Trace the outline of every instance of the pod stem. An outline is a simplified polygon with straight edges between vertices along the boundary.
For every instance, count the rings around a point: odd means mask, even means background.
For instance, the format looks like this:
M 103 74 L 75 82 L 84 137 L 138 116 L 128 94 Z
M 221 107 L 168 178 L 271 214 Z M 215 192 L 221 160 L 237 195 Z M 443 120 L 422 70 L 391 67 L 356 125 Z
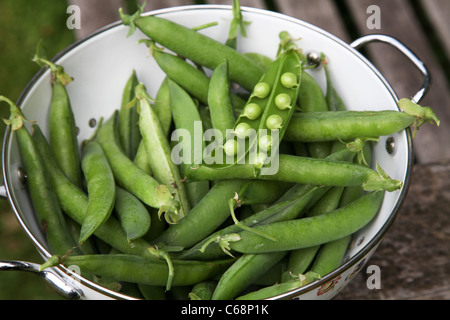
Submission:
M 5 102 L 9 104 L 10 108 L 10 118 L 8 119 L 3 119 L 4 123 L 11 126 L 13 132 L 23 127 L 24 122 L 35 123 L 35 121 L 31 121 L 26 119 L 24 115 L 18 106 L 8 98 L 4 96 L 0 96 L 0 102 Z
M 56 64 L 52 62 L 48 59 L 44 45 L 42 40 L 40 40 L 37 45 L 36 52 L 32 60 L 38 64 L 41 68 L 48 67 L 52 74 L 52 83 L 58 81 L 64 86 L 68 85 L 69 83 L 73 81 L 73 78 L 66 73 L 61 65 Z
M 403 186 L 403 182 L 401 180 L 397 180 L 393 179 L 383 170 L 381 166 L 377 162 L 376 167 L 376 173 L 372 176 L 366 182 L 361 185 L 365 191 L 386 191 L 391 192 L 395 191 L 399 189 Z
M 134 14 L 130 15 L 123 13 L 123 9 L 119 7 L 119 14 L 122 21 L 124 25 L 129 26 L 129 30 L 127 36 L 128 37 L 134 34 L 136 27 L 135 21 L 143 12 L 146 4 L 146 0 L 142 5 L 138 7 L 138 9 Z
M 178 252 L 182 250 L 184 248 L 178 247 L 166 246 L 163 244 L 159 244 L 157 245 L 151 246 L 147 249 L 149 253 L 158 259 L 163 259 L 166 261 L 168 268 L 168 276 L 166 286 L 166 291 L 170 291 L 172 283 L 175 272 L 171 257 L 170 258 L 169 252 Z
M 235 193 L 235 197 L 230 199 L 229 200 L 228 202 L 231 216 L 234 222 L 238 227 L 242 229 L 256 234 L 267 239 L 275 242 L 277 239 L 267 234 L 257 231 L 253 228 L 249 227 L 242 223 L 236 218 L 234 210 L 236 205 L 240 206 L 240 202 L 239 197 L 237 193 Z
M 204 243 L 202 247 L 198 250 L 202 253 L 204 253 L 207 247 L 213 243 L 217 243 L 224 253 L 228 255 L 233 258 L 235 258 L 231 252 L 230 251 L 231 249 L 229 244 L 232 242 L 238 241 L 242 238 L 237 233 L 233 233 L 231 234 L 227 234 L 222 236 L 220 235 L 213 237 Z
M 422 125 L 427 122 L 436 124 L 438 127 L 440 124 L 440 120 L 435 113 L 430 107 L 423 107 L 409 99 L 404 98 L 399 100 L 398 104 L 399 108 L 403 110 L 406 113 L 412 116 L 417 117 L 413 125 L 414 126 L 413 139 L 417 133 L 417 132 Z

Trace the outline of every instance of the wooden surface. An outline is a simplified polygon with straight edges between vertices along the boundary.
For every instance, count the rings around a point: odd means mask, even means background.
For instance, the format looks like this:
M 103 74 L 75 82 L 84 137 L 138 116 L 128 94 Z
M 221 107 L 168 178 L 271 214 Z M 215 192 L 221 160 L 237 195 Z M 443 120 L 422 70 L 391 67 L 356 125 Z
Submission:
M 273 9 L 316 25 L 336 35 L 348 43 L 363 35 L 377 33 L 395 37 L 417 54 L 429 68 L 432 78 L 432 87 L 421 104 L 433 107 L 441 120 L 441 127 L 425 126 L 421 129 L 414 143 L 416 162 L 413 172 L 409 193 L 396 221 L 367 265 L 380 266 L 382 286 L 380 290 L 369 290 L 366 285 L 367 276 L 363 270 L 335 299 L 450 299 L 450 271 L 449 260 L 450 226 L 449 221 L 450 205 L 450 99 L 448 65 L 450 53 L 449 21 L 450 15 L 450 2 L 446 0 L 313 0 L 279 0 L 275 2 L 259 0 L 245 0 L 240 3 L 245 6 Z M 368 57 L 380 70 L 400 97 L 412 97 L 418 90 L 423 80 L 413 66 L 397 50 L 382 44 L 371 44 L 365 51 Z M 118 19 L 117 12 L 120 0 L 70 0 L 82 8 L 82 17 L 90 17 L 83 20 L 83 29 L 79 31 L 79 37 Z M 368 29 L 367 22 L 369 15 L 366 9 L 374 4 L 380 7 L 381 29 Z M 148 0 L 146 10 L 195 3 L 188 0 Z M 233 1 L 204 1 L 204 2 L 229 4 Z

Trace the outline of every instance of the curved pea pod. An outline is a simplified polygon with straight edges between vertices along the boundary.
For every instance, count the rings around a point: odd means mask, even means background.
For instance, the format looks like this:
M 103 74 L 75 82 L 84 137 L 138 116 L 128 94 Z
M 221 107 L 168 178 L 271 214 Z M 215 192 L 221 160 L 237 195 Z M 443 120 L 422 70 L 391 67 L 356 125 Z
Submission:
M 38 148 L 39 153 L 43 160 L 45 171 L 48 175 L 51 186 L 54 190 L 62 210 L 66 214 L 76 222 L 81 225 L 85 217 L 86 211 L 88 204 L 88 196 L 78 187 L 73 184 L 62 171 L 57 164 L 51 151 L 49 144 L 40 130 L 36 127 L 33 133 L 33 140 Z M 98 238 L 121 252 L 138 255 L 149 256 L 147 249 L 150 244 L 146 241 L 139 239 L 134 241 L 132 246 L 127 240 L 127 237 L 120 224 L 115 217 L 111 216 L 108 220 L 97 229 L 94 233 Z
M 82 153 L 82 168 L 86 181 L 88 193 L 88 204 L 80 233 L 79 243 L 82 244 L 110 217 L 115 203 L 116 190 L 114 176 L 101 146 L 95 141 L 91 141 L 84 146 Z
M 303 74 L 300 93 L 299 95 L 298 102 L 302 113 L 315 112 L 323 112 L 330 111 L 328 105 L 326 98 L 320 86 L 316 80 L 308 73 L 304 72 Z M 315 142 L 307 143 L 306 146 L 310 155 L 316 158 L 324 158 L 331 153 L 331 142 Z
M 97 134 L 96 139 L 100 144 L 107 158 L 115 178 L 116 183 L 136 196 L 145 204 L 153 208 L 159 209 L 159 214 L 162 214 L 178 216 L 179 208 L 179 203 L 173 197 L 169 189 L 166 185 L 162 184 L 135 165 L 135 163 L 126 156 L 121 149 L 118 143 L 116 129 L 117 111 L 115 111 L 110 119 L 103 124 Z
M 366 225 L 375 217 L 378 212 L 383 200 L 384 192 L 371 192 L 352 202 L 345 206 L 321 215 L 283 222 L 279 222 L 271 224 L 255 227 L 260 232 L 270 235 L 278 241 L 268 240 L 251 232 L 245 231 L 240 233 L 241 240 L 230 243 L 231 250 L 243 253 L 254 253 L 273 252 L 291 250 L 315 246 L 337 240 L 352 234 Z
M 190 209 L 190 205 L 185 186 L 182 181 L 180 169 L 172 160 L 172 154 L 169 142 L 162 129 L 159 121 L 149 101 L 149 97 L 144 84 L 140 83 L 135 88 L 139 118 L 139 125 L 148 160 L 155 179 L 168 187 L 170 191 L 174 196 L 175 200 L 179 202 L 180 208 L 176 215 L 166 215 L 166 218 L 169 223 L 176 223 L 189 213 Z
M 131 159 L 133 159 L 137 151 L 138 146 L 140 141 L 140 134 L 139 129 L 137 125 L 138 116 L 135 108 L 130 108 L 126 105 L 134 98 L 134 89 L 138 82 L 135 69 L 127 81 L 123 91 L 121 107 L 119 112 L 118 121 L 118 133 L 120 144 L 123 149 L 125 154 Z
M 243 110 L 236 121 L 233 128 L 227 133 L 222 146 L 211 151 L 211 159 L 205 159 L 205 163 L 218 168 L 224 168 L 247 161 L 253 163 L 257 167 L 262 165 L 257 157 L 259 153 L 266 155 L 278 152 L 279 142 L 282 138 L 293 113 L 299 92 L 302 72 L 302 63 L 296 50 L 289 50 L 284 53 L 276 60 L 272 64 L 254 87 L 252 93 Z M 290 78 L 289 82 L 285 78 Z
M 56 257 L 47 266 L 57 265 L 61 263 L 67 266 L 74 265 L 79 267 L 82 272 L 88 273 L 111 278 L 122 281 L 155 286 L 165 286 L 169 273 L 169 268 L 165 262 L 157 259 L 151 259 L 134 255 L 120 254 L 98 254 L 96 255 L 70 256 L 63 259 Z M 172 282 L 173 286 L 184 286 L 193 285 L 216 276 L 228 268 L 232 263 L 234 259 L 221 260 L 205 262 L 173 260 L 174 276 Z
M 217 284 L 217 282 L 212 280 L 207 280 L 194 285 L 189 295 L 190 300 L 211 300 L 212 295 Z
M 386 110 L 376 111 L 346 111 L 324 112 L 300 113 L 293 116 L 285 134 L 285 140 L 292 141 L 314 142 L 321 141 L 352 140 L 358 138 L 373 138 L 393 134 L 414 125 L 416 131 L 426 122 L 433 122 L 439 125 L 440 121 L 430 107 L 422 107 L 406 99 L 401 99 L 398 104 L 403 111 Z
M 191 212 L 176 224 L 170 225 L 153 243 L 163 243 L 168 246 L 178 246 L 188 248 L 201 240 L 212 232 L 224 222 L 228 218 L 230 213 L 228 203 L 229 199 L 233 197 L 246 182 L 242 180 L 218 181 L 202 199 L 196 206 L 192 208 Z
M 243 255 L 233 263 L 232 267 L 229 267 L 221 277 L 215 289 L 211 299 L 214 300 L 229 300 L 234 298 L 238 295 L 257 279 L 286 256 L 287 252 L 272 252 L 274 253 L 252 254 L 247 254 Z
M 154 41 L 182 56 L 200 65 L 213 69 L 226 58 L 230 64 L 230 76 L 232 80 L 248 90 L 252 90 L 253 86 L 257 83 L 263 72 L 262 68 L 251 59 L 234 49 L 201 33 L 163 18 L 155 16 L 141 16 L 143 8 L 139 8 L 141 9 L 131 16 L 123 14 L 122 10 L 119 11 L 124 24 L 130 26 L 130 30 L 129 34 L 134 32 L 136 27 L 140 29 L 144 34 Z
M 171 108 L 176 129 L 172 134 L 171 141 L 183 140 L 172 149 L 172 161 L 177 150 L 182 151 L 182 156 L 175 162 L 181 166 L 179 167 L 183 178 L 184 178 L 189 167 L 193 164 L 201 163 L 201 156 L 199 160 L 197 155 L 202 155 L 205 144 L 203 140 L 203 125 L 199 112 L 195 103 L 186 91 L 173 81 L 168 79 L 168 84 Z M 199 181 L 197 182 L 186 182 L 184 183 L 191 208 L 195 206 L 209 190 L 209 181 Z
M 147 208 L 143 205 L 141 201 L 132 194 L 122 188 L 116 186 L 116 199 L 114 208 L 118 218 L 125 232 L 126 232 L 128 241 L 132 242 L 137 239 L 141 238 L 149 231 L 151 224 L 151 218 Z
M 160 68 L 164 71 L 167 77 L 171 79 L 178 84 L 190 94 L 202 103 L 206 105 L 208 104 L 208 92 L 211 79 L 203 72 L 191 64 L 177 56 L 164 51 L 152 43 L 150 45 L 152 55 Z M 243 108 L 245 101 L 237 95 L 231 92 L 230 97 L 233 104 L 236 108 Z
M 65 72 L 63 67 L 52 62 L 47 59 L 44 46 L 41 40 L 38 44 L 36 53 L 33 59 L 39 66 L 49 68 L 51 72 L 52 76 L 51 84 L 52 88 L 52 93 L 48 119 L 49 119 L 49 142 L 54 153 L 57 161 L 63 171 L 73 183 L 80 187 L 82 182 L 80 151 L 79 153 L 76 124 L 70 100 L 65 86 L 74 80 Z
M 237 297 L 236 300 L 260 300 L 273 298 L 277 296 L 299 288 L 305 286 L 305 285 L 321 278 L 319 275 L 313 272 L 306 272 L 308 273 L 299 275 L 297 280 L 293 280 L 286 282 L 276 284 L 272 286 L 262 288 L 262 289 Z
M 168 77 L 165 77 L 161 84 L 159 89 L 156 95 L 154 104 L 153 105 L 153 109 L 157 115 L 160 121 L 161 127 L 165 135 L 168 136 L 170 128 L 172 121 L 172 116 L 170 100 L 170 95 L 168 83 L 169 79 Z
M 212 74 L 208 94 L 208 104 L 210 111 L 213 128 L 221 132 L 222 136 L 226 136 L 226 131 L 233 128 L 236 120 L 234 114 L 234 109 L 230 97 L 230 83 L 228 75 L 228 63 L 226 59 L 220 64 L 218 65 Z
M 32 204 L 41 229 L 45 235 L 50 251 L 56 254 L 65 254 L 74 248 L 76 244 L 65 222 L 62 211 L 48 177 L 45 171 L 44 160 L 40 156 L 38 149 L 24 123 L 26 120 L 20 109 L 10 100 L 0 95 L 0 101 L 5 101 L 10 105 L 11 115 L 10 119 L 5 121 L 11 128 L 13 133 L 17 139 L 21 159 L 23 167 L 27 176 L 26 183 L 31 199 Z M 36 125 L 36 130 L 40 130 Z

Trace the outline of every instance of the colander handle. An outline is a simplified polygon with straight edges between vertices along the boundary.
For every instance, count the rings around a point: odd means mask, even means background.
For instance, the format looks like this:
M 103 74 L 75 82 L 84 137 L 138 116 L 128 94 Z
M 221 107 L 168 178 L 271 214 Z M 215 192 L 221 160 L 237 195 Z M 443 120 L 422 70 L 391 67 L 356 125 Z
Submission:
M 41 277 L 54 288 L 63 297 L 67 299 L 76 300 L 82 298 L 82 293 L 80 289 L 74 288 L 65 280 L 52 268 L 48 268 L 43 271 L 38 270 L 40 265 L 33 263 L 21 261 L 0 261 L 0 271 L 24 271 L 31 272 Z
M 397 49 L 402 53 L 416 66 L 423 76 L 424 80 L 422 86 L 418 92 L 413 96 L 412 100 L 418 103 L 421 101 L 428 91 L 431 85 L 431 78 L 430 73 L 428 69 L 424 63 L 406 46 L 398 40 L 390 36 L 378 34 L 373 34 L 364 36 L 356 40 L 350 44 L 353 48 L 358 49 L 367 44 L 374 42 L 379 42 L 391 45 Z

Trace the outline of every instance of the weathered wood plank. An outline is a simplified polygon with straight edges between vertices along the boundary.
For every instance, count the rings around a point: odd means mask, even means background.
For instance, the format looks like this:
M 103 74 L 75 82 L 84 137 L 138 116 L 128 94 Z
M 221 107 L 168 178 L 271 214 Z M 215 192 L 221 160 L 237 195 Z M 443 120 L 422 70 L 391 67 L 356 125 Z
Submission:
M 323 29 L 348 42 L 350 39 L 334 2 L 330 0 L 316 0 L 312 1 L 308 0 L 282 0 L 277 2 L 281 13 L 300 19 Z
M 431 165 L 416 165 L 413 170 L 412 181 L 416 182 L 411 185 L 407 196 L 394 224 L 381 242 L 377 250 L 358 275 L 334 299 L 346 299 L 377 300 L 432 299 L 448 300 L 450 296 L 450 262 L 449 258 L 450 246 L 450 176 L 450 162 Z M 367 280 L 371 273 L 367 274 L 366 270 L 369 265 L 377 265 L 380 269 L 380 275 L 381 289 L 367 289 Z
M 439 39 L 443 44 L 444 49 L 445 49 L 448 56 L 450 56 L 450 36 L 449 38 L 450 30 L 450 1 L 446 0 L 421 0 L 421 6 L 425 9 L 430 21 L 439 37 Z
M 75 29 L 75 34 L 77 38 L 82 38 L 96 30 L 120 19 L 118 12 L 119 7 L 124 7 L 123 1 L 119 0 L 68 0 L 69 5 L 75 5 L 79 7 L 81 12 L 80 15 L 81 25 L 81 29 Z
M 448 141 L 450 134 L 450 112 L 448 107 L 450 103 L 450 95 L 444 74 L 431 49 L 427 40 L 427 36 L 421 28 L 415 16 L 410 3 L 406 0 L 380 0 L 376 2 L 381 14 L 380 29 L 370 29 L 366 26 L 369 16 L 366 9 L 375 2 L 371 0 L 346 0 L 356 22 L 361 35 L 378 33 L 393 36 L 410 48 L 423 60 L 430 70 L 433 80 L 432 88 L 421 104 L 432 106 L 441 120 L 441 128 L 425 124 L 415 139 L 416 160 L 421 163 L 430 163 L 450 159 L 450 148 Z M 367 48 L 372 60 L 396 91 L 399 97 L 412 97 L 422 84 L 422 78 L 405 57 L 396 50 L 383 44 L 372 44 Z

